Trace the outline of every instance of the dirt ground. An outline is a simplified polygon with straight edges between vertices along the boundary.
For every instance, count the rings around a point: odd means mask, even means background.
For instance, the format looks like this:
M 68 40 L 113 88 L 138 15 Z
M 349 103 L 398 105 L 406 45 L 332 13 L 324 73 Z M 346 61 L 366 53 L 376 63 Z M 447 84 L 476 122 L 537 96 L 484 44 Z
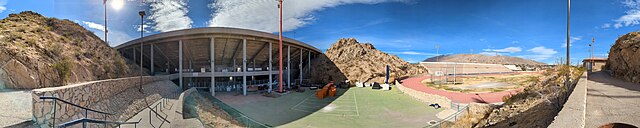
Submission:
M 209 101 L 204 97 L 197 93 L 192 93 L 191 96 L 195 102 L 190 103 L 190 104 L 195 105 L 195 111 L 200 120 L 204 125 L 205 127 L 210 128 L 220 127 L 231 128 L 238 128 L 245 127 L 235 120 L 228 114 L 216 105 Z
M 530 73 L 526 74 L 517 74 L 495 75 L 487 75 L 467 76 L 455 77 L 455 84 L 451 83 L 439 84 L 435 83 L 435 81 L 443 78 L 431 79 L 426 79 L 421 83 L 424 85 L 432 88 L 449 91 L 456 92 L 476 93 L 491 92 L 499 92 L 519 88 L 531 84 L 531 83 L 539 80 L 539 78 L 543 75 L 539 74 L 532 74 Z M 447 78 L 452 82 L 454 78 Z

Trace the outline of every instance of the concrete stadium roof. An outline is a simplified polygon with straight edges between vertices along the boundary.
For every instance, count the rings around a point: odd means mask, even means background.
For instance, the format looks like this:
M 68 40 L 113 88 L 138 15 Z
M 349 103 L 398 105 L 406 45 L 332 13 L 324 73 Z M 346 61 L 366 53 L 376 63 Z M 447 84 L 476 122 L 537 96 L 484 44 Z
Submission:
M 204 28 L 196 28 L 179 30 L 161 33 L 156 34 L 132 40 L 124 43 L 115 47 L 117 49 L 119 49 L 144 42 L 152 42 L 161 40 L 174 39 L 179 39 L 180 37 L 197 36 L 209 35 L 215 37 L 233 37 L 253 39 L 262 39 L 265 41 L 273 41 L 278 42 L 278 36 L 270 33 L 252 30 L 246 29 L 235 28 L 225 27 L 206 27 Z M 322 53 L 322 51 L 312 46 L 294 39 L 283 37 L 283 43 L 287 44 L 288 43 L 308 49 L 314 50 L 315 52 Z
M 156 34 L 129 41 L 125 43 L 115 47 L 123 56 L 139 63 L 141 50 L 143 54 L 144 67 L 159 69 L 173 69 L 179 66 L 179 63 L 183 63 L 183 69 L 187 69 L 198 70 L 202 68 L 210 70 L 211 61 L 214 64 L 217 72 L 224 70 L 233 70 L 243 63 L 243 55 L 246 55 L 247 68 L 260 68 L 264 69 L 268 66 L 270 57 L 273 59 L 272 64 L 278 63 L 278 36 L 270 33 L 244 29 L 221 27 L 209 27 L 207 28 L 198 28 L 179 30 Z M 310 59 L 315 58 L 315 56 L 323 53 L 319 49 L 299 41 L 288 38 L 283 38 L 283 60 L 290 64 L 292 69 L 300 69 L 299 65 L 308 66 Z M 183 50 L 182 61 L 180 61 L 179 42 L 183 41 Z M 246 39 L 246 47 L 243 47 L 243 39 Z M 140 42 L 143 42 L 144 46 L 140 48 Z M 212 50 L 211 41 L 215 43 Z M 243 54 L 243 48 L 247 50 Z M 268 51 L 272 51 L 271 57 Z M 213 62 L 210 57 L 214 58 Z M 271 44 L 271 49 L 268 48 Z

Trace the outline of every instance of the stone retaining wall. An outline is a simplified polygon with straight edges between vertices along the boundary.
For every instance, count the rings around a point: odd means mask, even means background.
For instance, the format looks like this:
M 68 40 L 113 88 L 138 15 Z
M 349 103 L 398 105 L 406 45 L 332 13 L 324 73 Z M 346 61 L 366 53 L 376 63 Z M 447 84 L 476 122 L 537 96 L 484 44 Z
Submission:
M 396 81 L 396 82 L 395 86 L 401 91 L 406 94 L 409 95 L 414 98 L 421 102 L 423 102 L 429 104 L 434 103 L 438 103 L 441 107 L 446 108 L 451 108 L 451 100 L 445 97 L 439 95 L 431 94 L 414 90 L 403 86 L 403 85 Z
M 57 97 L 63 100 L 85 107 L 109 98 L 127 89 L 138 86 L 140 82 L 140 77 L 129 77 L 127 78 L 123 78 L 113 79 L 94 81 L 58 87 L 36 89 L 32 91 L 32 110 L 34 123 L 39 127 L 50 127 L 73 120 L 83 118 L 85 117 L 85 112 L 81 109 L 58 101 L 54 102 L 54 100 L 42 100 L 38 97 L 45 96 L 50 96 Z M 157 81 L 175 79 L 177 75 L 167 75 L 163 76 L 143 76 L 142 80 L 142 84 L 146 84 Z M 87 116 L 90 118 L 113 120 L 116 116 L 105 116 L 105 115 L 89 111 Z M 101 112 L 106 110 L 97 110 Z

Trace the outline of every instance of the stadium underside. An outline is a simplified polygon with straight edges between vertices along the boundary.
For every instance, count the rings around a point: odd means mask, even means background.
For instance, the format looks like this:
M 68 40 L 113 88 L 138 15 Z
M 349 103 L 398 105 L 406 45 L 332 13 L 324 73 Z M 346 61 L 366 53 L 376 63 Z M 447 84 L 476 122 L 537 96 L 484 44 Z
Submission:
M 139 65 L 142 60 L 142 65 L 150 75 L 171 74 L 179 74 L 180 78 L 176 82 L 184 89 L 191 88 L 208 89 L 214 96 L 216 92 L 237 92 L 245 95 L 249 92 L 260 90 L 271 91 L 278 88 L 278 53 L 279 53 L 277 36 L 272 34 L 249 30 L 230 28 L 219 28 L 201 28 L 181 30 L 157 34 L 131 41 L 116 47 L 124 57 L 134 61 Z M 310 62 L 321 53 L 318 49 L 293 39 L 285 38 L 283 42 L 283 88 L 288 88 L 300 84 L 310 77 Z

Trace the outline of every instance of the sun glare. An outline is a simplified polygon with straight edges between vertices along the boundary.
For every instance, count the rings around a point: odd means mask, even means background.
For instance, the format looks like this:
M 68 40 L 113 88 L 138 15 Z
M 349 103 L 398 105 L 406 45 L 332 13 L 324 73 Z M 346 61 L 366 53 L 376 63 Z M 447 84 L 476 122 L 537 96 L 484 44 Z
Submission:
M 120 10 L 124 5 L 124 0 L 111 0 L 112 2 L 110 3 L 113 9 L 118 10 Z

